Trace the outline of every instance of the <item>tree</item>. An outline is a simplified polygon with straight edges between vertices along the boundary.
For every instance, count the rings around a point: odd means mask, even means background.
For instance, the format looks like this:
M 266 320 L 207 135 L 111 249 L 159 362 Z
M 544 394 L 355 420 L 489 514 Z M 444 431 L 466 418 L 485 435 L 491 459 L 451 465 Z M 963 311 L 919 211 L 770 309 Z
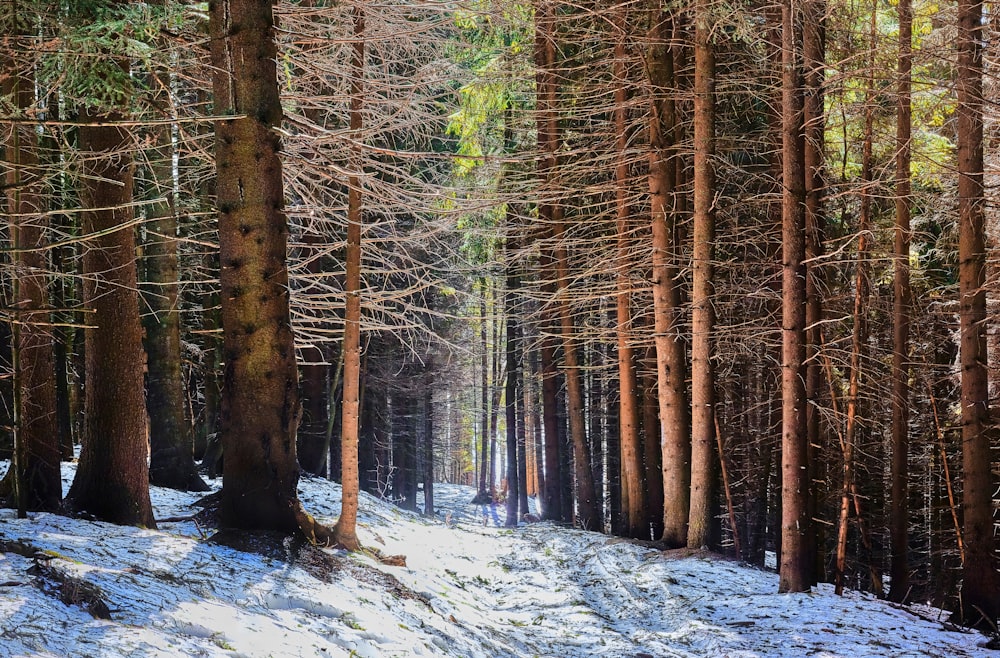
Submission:
M 230 115 L 216 122 L 216 154 L 224 374 L 220 419 L 224 458 L 220 519 L 225 527 L 304 533 L 310 540 L 332 541 L 331 532 L 315 522 L 303 509 L 297 497 L 298 470 L 295 435 L 300 416 L 296 362 L 289 308 L 286 256 L 287 234 L 279 137 L 275 129 L 281 124 L 282 110 L 278 92 L 272 3 L 264 0 L 218 0 L 211 5 L 210 26 L 216 115 Z
M 47 263 L 45 255 L 47 215 L 44 211 L 44 184 L 39 166 L 37 133 L 29 121 L 35 100 L 35 87 L 29 57 L 17 58 L 18 49 L 11 49 L 11 55 L 0 57 L 8 72 L 0 89 L 0 99 L 10 99 L 9 114 L 16 118 L 5 136 L 7 170 L 3 185 L 6 190 L 9 227 L 16 271 L 12 282 L 17 314 L 12 325 L 14 349 L 15 447 L 10 479 L 19 512 L 58 509 L 62 496 L 59 435 L 56 427 L 55 406 L 56 395 L 52 336 L 49 328 Z M 0 15 L 21 54 L 27 54 L 30 33 L 23 16 L 17 16 L 16 9 L 12 15 Z
M 802 38 L 797 3 L 793 0 L 782 0 L 782 11 L 782 189 L 782 481 L 781 550 L 779 592 L 809 591 L 811 582 L 811 567 L 808 554 L 809 520 L 807 513 L 809 486 L 807 462 L 806 401 L 804 384 L 806 283 L 807 270 L 805 262 L 805 188 L 802 138 L 801 55 Z
M 715 320 L 713 295 L 715 224 L 714 136 L 715 130 L 714 108 L 715 100 L 715 60 L 709 4 L 708 0 L 698 0 L 695 7 L 695 61 L 693 137 L 694 141 L 693 254 L 691 366 L 691 416 L 692 438 L 691 461 L 691 494 L 687 544 L 689 548 L 700 548 L 709 544 L 713 514 L 715 435 L 715 385 L 712 361 L 712 343 Z
M 614 76 L 616 80 L 614 117 L 616 134 L 615 193 L 617 245 L 616 280 L 616 308 L 619 396 L 619 424 L 624 533 L 630 537 L 648 538 L 649 533 L 645 511 L 645 493 L 643 478 L 639 399 L 631 326 L 632 321 L 630 264 L 631 258 L 630 222 L 631 210 L 628 197 L 629 165 L 627 153 L 628 131 L 626 126 L 628 82 L 626 75 L 626 46 L 628 19 L 627 5 L 623 4 L 615 8 L 614 25 Z
M 360 369 L 361 289 L 361 272 L 363 207 L 362 182 L 363 164 L 360 151 L 364 86 L 365 40 L 365 8 L 359 3 L 353 7 L 354 40 L 351 63 L 351 90 L 350 127 L 355 139 L 353 169 L 349 178 L 347 239 L 345 265 L 345 292 L 346 296 L 343 350 L 344 359 L 343 406 L 341 439 L 342 503 L 341 513 L 332 533 L 337 543 L 352 551 L 360 548 L 356 532 L 359 493 L 358 446 L 360 419 Z
M 656 4 L 651 11 L 650 48 L 647 62 L 651 96 L 649 118 L 649 181 L 652 225 L 652 276 L 658 400 L 660 420 L 663 478 L 664 520 L 663 541 L 671 548 L 686 546 L 690 493 L 690 429 L 686 390 L 685 348 L 681 332 L 681 295 L 678 268 L 676 263 L 675 192 L 677 161 L 675 150 L 676 108 L 673 96 L 675 81 L 673 59 L 674 19 Z
M 79 467 L 66 499 L 72 508 L 111 522 L 155 527 L 150 499 L 142 368 L 137 367 L 143 360 L 135 248 L 133 200 L 134 174 L 134 137 L 120 122 L 126 117 L 115 108 L 119 102 L 115 94 L 128 94 L 128 61 L 118 53 L 105 52 L 95 63 L 88 82 L 96 92 L 94 101 L 79 110 L 80 125 L 78 136 L 82 170 L 80 195 L 83 207 L 82 226 L 84 234 L 93 236 L 83 255 L 83 303 L 90 312 L 85 333 L 85 374 L 84 431 Z M 107 6 L 109 14 L 124 7 L 114 3 Z
M 978 0 L 958 0 L 958 19 L 956 84 L 957 88 L 957 142 L 959 234 L 959 308 L 963 490 L 962 504 L 965 547 L 960 607 L 956 615 L 967 624 L 995 629 L 1000 613 L 1000 581 L 995 553 L 992 494 L 996 487 L 991 472 L 991 440 L 995 432 L 990 420 L 986 340 L 986 298 L 985 289 L 986 257 L 983 172 L 983 135 L 982 2 Z
M 193 434 L 191 425 L 185 421 L 185 394 L 182 367 L 179 296 L 178 225 L 174 196 L 173 156 L 171 126 L 166 124 L 150 127 L 153 146 L 147 153 L 154 190 L 155 202 L 150 205 L 146 224 L 144 302 L 149 309 L 144 322 L 147 362 L 147 410 L 149 415 L 150 479 L 152 484 L 183 490 L 206 491 L 208 487 L 198 474 L 193 455 Z M 164 65 L 155 66 L 150 82 L 156 107 L 170 107 L 171 71 Z M 166 46 L 165 39 L 160 38 L 160 46 Z
M 891 543 L 890 600 L 903 602 L 909 589 L 908 476 L 909 438 L 909 334 L 911 297 L 909 272 L 910 238 L 912 98 L 912 37 L 913 15 L 911 0 L 900 0 L 897 7 L 899 27 L 899 46 L 897 79 L 896 186 L 893 261 L 893 318 L 891 442 L 892 446 L 890 539 Z

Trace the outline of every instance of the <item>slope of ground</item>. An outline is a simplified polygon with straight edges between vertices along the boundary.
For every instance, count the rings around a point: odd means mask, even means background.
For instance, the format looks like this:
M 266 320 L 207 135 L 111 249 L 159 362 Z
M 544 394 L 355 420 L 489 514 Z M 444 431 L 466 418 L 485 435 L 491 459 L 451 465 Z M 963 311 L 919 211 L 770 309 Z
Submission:
M 985 649 L 983 635 L 948 631 L 924 610 L 919 614 L 857 594 L 837 598 L 826 586 L 811 594 L 777 595 L 777 575 L 746 568 L 708 553 L 665 553 L 613 538 L 543 523 L 503 529 L 503 509 L 468 505 L 473 489 L 435 484 L 439 516 L 428 520 L 363 494 L 359 533 L 363 543 L 389 554 L 406 554 L 407 567 L 388 567 L 365 557 L 336 551 L 308 552 L 286 543 L 284 555 L 247 553 L 205 541 L 194 521 L 162 522 L 159 532 L 41 514 L 20 521 L 11 510 L 0 510 L 0 591 L 0 656 L 80 657 L 221 656 L 272 657 L 321 656 L 513 656 L 800 657 L 977 657 L 1000 654 Z M 333 522 L 339 509 L 339 486 L 319 479 L 303 479 L 299 491 L 309 511 Z M 189 516 L 196 496 L 155 488 L 152 493 L 158 518 Z

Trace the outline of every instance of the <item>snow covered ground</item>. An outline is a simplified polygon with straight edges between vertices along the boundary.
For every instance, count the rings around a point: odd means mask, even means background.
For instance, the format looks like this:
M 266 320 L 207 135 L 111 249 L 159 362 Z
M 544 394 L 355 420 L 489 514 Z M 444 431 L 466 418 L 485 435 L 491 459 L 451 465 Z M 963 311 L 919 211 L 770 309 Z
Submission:
M 0 541 L 38 549 L 36 557 L 0 552 L 0 656 L 81 657 L 226 656 L 266 657 L 361 656 L 486 656 L 773 657 L 983 657 L 1000 655 L 984 648 L 983 635 L 948 631 L 924 608 L 917 614 L 856 593 L 840 598 L 825 586 L 810 594 L 778 595 L 776 574 L 750 569 L 708 553 L 665 553 L 615 538 L 539 523 L 504 530 L 504 509 L 467 505 L 475 491 L 464 486 L 434 485 L 439 516 L 430 520 L 362 495 L 359 534 L 363 544 L 406 557 L 407 567 L 392 567 L 340 551 L 309 551 L 269 557 L 205 542 L 193 521 L 161 523 L 158 532 L 40 514 L 19 521 L 12 510 L 0 510 Z M 308 510 L 331 523 L 339 511 L 340 487 L 320 479 L 303 479 L 299 491 Z M 190 515 L 197 496 L 156 488 L 151 492 L 158 519 Z M 35 561 L 68 578 L 60 591 L 36 587 Z M 110 613 L 110 620 L 94 617 L 86 608 L 98 593 Z

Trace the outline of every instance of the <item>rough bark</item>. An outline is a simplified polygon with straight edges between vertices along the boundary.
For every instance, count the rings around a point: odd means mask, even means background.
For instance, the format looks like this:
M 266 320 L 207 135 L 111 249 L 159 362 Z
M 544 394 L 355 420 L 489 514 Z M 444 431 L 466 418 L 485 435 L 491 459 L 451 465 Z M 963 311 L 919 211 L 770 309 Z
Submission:
M 92 311 L 85 334 L 86 376 L 83 444 L 78 469 L 67 498 L 72 508 L 114 523 L 155 527 L 149 496 L 149 479 L 142 369 L 136 366 L 144 361 L 139 308 L 132 202 L 134 168 L 132 139 L 126 131 L 112 125 L 92 125 L 122 118 L 116 115 L 94 115 L 84 110 L 81 117 L 85 124 L 79 128 L 79 145 L 84 154 L 84 181 L 81 191 L 84 234 L 99 233 L 84 252 L 84 306 Z
M 184 414 L 186 402 L 183 377 L 180 331 L 178 251 L 177 236 L 178 222 L 173 200 L 173 156 L 169 126 L 153 128 L 154 147 L 150 149 L 148 158 L 156 187 L 153 192 L 157 199 L 149 208 L 149 216 L 145 225 L 147 239 L 144 245 L 145 281 L 143 301 L 147 309 L 144 321 L 147 361 L 146 406 L 149 417 L 150 460 L 149 475 L 151 484 L 180 490 L 205 491 L 209 489 L 198 473 L 194 460 L 193 431 Z M 161 69 L 154 81 L 159 97 L 168 95 L 169 73 Z
M 329 529 L 321 528 L 303 509 L 297 497 L 298 468 L 295 437 L 300 415 L 296 360 L 290 321 L 286 253 L 288 234 L 277 129 L 283 116 L 277 86 L 274 20 L 269 0 L 217 0 L 211 5 L 210 25 L 216 114 L 234 115 L 216 122 L 217 201 L 219 212 L 220 272 L 224 369 L 220 421 L 224 460 L 220 518 L 224 527 L 301 532 L 312 541 L 330 541 Z
M 899 45 L 897 91 L 896 181 L 893 275 L 893 330 L 891 443 L 892 447 L 890 509 L 890 601 L 903 602 L 909 590 L 908 538 L 909 369 L 907 363 L 909 356 L 909 326 L 911 311 L 910 278 L 909 274 L 911 182 L 910 178 L 912 105 L 911 97 L 912 45 L 912 29 L 913 17 L 911 0 L 900 0 L 897 6 L 899 30 Z
M 43 182 L 39 174 L 38 140 L 34 127 L 30 123 L 12 124 L 5 134 L 7 175 L 3 183 L 6 189 L 10 236 L 15 251 L 13 256 L 14 274 L 12 278 L 18 314 L 12 323 L 15 385 L 13 479 L 16 506 L 22 516 L 26 511 L 53 511 L 59 508 L 62 496 L 60 472 L 60 447 L 56 413 L 56 384 L 53 357 L 53 342 L 49 322 L 48 278 L 45 252 L 47 220 L 44 211 Z M 9 68 L 0 95 L 12 99 L 18 113 L 29 113 L 35 101 L 34 82 L 29 69 L 12 54 L 0 56 L 0 64 Z M 15 24 L 15 33 L 25 32 Z
M 782 177 L 783 182 L 782 213 L 782 476 L 781 552 L 779 571 L 779 592 L 808 592 L 811 584 L 811 565 L 809 550 L 808 492 L 806 407 L 807 403 L 804 386 L 806 281 L 805 246 L 805 190 L 802 133 L 803 121 L 801 87 L 801 33 L 798 27 L 798 0 L 782 0 Z
M 652 10 L 650 34 L 650 50 L 647 61 L 652 96 L 649 129 L 649 179 L 653 244 L 652 275 L 654 310 L 654 337 L 656 354 L 664 510 L 662 539 L 669 548 L 686 546 L 690 491 L 690 428 L 686 394 L 686 354 L 681 332 L 682 313 L 679 275 L 676 263 L 674 196 L 675 192 L 675 135 L 676 113 L 673 95 L 675 82 L 672 48 L 668 45 L 673 36 L 673 20 L 656 5 Z
M 959 617 L 968 624 L 995 628 L 1000 612 L 1000 588 L 994 544 L 992 494 L 996 487 L 991 474 L 991 439 L 995 430 L 990 423 L 986 338 L 986 297 L 984 288 L 986 267 L 983 133 L 982 0 L 958 0 L 957 142 L 959 233 L 959 297 L 963 487 L 962 503 L 965 550 Z
M 614 77 L 616 81 L 614 119 L 617 138 L 615 176 L 617 249 L 616 264 L 616 324 L 619 397 L 619 425 L 624 534 L 630 537 L 647 537 L 645 490 L 643 479 L 639 397 L 634 351 L 632 345 L 631 279 L 630 275 L 632 246 L 630 236 L 631 209 L 628 202 L 629 166 L 627 158 L 628 134 L 626 129 L 627 115 L 626 42 L 629 17 L 624 4 L 615 11 Z
M 712 358 L 712 337 L 715 321 L 713 294 L 715 223 L 714 203 L 715 183 L 712 159 L 714 155 L 714 108 L 715 56 L 712 44 L 708 0 L 697 0 L 695 8 L 695 62 L 693 135 L 694 139 L 693 248 L 691 370 L 691 424 L 692 436 L 691 459 L 691 492 L 687 544 L 689 548 L 700 548 L 708 545 L 712 528 L 715 454 L 715 400 Z

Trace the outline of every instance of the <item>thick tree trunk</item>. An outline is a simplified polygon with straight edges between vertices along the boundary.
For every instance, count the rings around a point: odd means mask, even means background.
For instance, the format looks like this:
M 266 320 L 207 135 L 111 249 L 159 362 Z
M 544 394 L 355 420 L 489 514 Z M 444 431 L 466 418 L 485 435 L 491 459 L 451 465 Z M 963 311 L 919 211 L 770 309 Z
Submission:
M 648 64 L 652 94 L 649 130 L 650 139 L 649 170 L 653 249 L 652 268 L 656 356 L 664 510 L 662 539 L 669 548 L 686 546 L 690 493 L 690 428 L 686 392 L 686 359 L 681 326 L 682 313 L 679 275 L 676 263 L 675 222 L 675 172 L 674 153 L 676 114 L 673 96 L 675 81 L 672 48 L 668 45 L 673 37 L 673 20 L 656 5 L 652 10 Z
M 891 440 L 892 449 L 890 515 L 890 600 L 903 603 L 909 590 L 908 544 L 909 540 L 908 498 L 909 408 L 909 326 L 911 311 L 909 264 L 910 238 L 910 206 L 911 184 L 910 180 L 912 106 L 911 102 L 912 30 L 913 17 L 911 0 L 900 0 L 897 6 L 899 29 L 899 45 L 897 91 L 896 185 L 893 275 L 893 330 L 892 391 L 891 405 L 892 411 Z
M 224 373 L 220 420 L 221 439 L 225 453 L 220 518 L 225 527 L 302 532 L 311 540 L 329 541 L 329 533 L 306 514 L 297 498 L 296 432 L 301 414 L 293 336 L 290 321 L 286 259 L 287 235 L 279 138 L 275 130 L 283 118 L 277 85 L 273 8 L 268 0 L 218 0 L 211 5 L 210 25 L 216 113 L 235 115 L 216 122 L 217 199 L 219 210 L 220 269 Z
M 801 87 L 801 34 L 796 0 L 782 0 L 782 168 L 783 184 L 782 207 L 782 339 L 782 496 L 780 576 L 779 592 L 801 592 L 810 590 L 812 569 L 809 551 L 810 521 L 808 514 L 809 481 L 807 466 L 806 396 L 804 383 L 806 282 L 807 270 L 805 262 L 805 189 L 802 134 L 803 121 Z
M 11 244 L 15 247 L 13 284 L 18 314 L 12 328 L 13 338 L 15 403 L 14 407 L 15 435 L 12 474 L 17 508 L 22 517 L 26 511 L 56 511 L 61 503 L 60 452 L 59 433 L 56 421 L 56 388 L 52 335 L 49 327 L 47 265 L 45 253 L 47 220 L 43 208 L 43 180 L 38 169 L 38 138 L 31 123 L 13 124 L 3 138 L 6 148 L 7 174 L 3 184 L 6 189 Z M 29 69 L 13 56 L 3 55 L 0 60 L 10 74 L 5 79 L 0 95 L 11 98 L 19 111 L 30 110 L 35 101 L 34 82 Z
M 131 151 L 134 144 L 126 131 L 113 126 L 82 125 L 79 130 L 80 148 L 85 152 L 82 194 L 84 234 L 100 233 L 84 252 L 84 306 L 93 310 L 85 336 L 86 375 L 83 447 L 77 473 L 68 495 L 71 507 L 113 523 L 155 526 L 149 495 L 149 479 L 142 369 L 135 366 L 144 360 L 141 339 L 132 203 L 134 164 Z M 81 117 L 86 124 L 121 119 L 117 116 L 95 116 L 86 112 Z
M 691 377 L 692 404 L 691 493 L 687 544 L 689 548 L 700 548 L 709 544 L 713 517 L 714 471 L 716 450 L 714 373 L 712 363 L 712 337 L 715 321 L 713 293 L 715 224 L 714 203 L 715 183 L 712 159 L 714 155 L 714 105 L 715 57 L 712 43 L 708 0 L 698 0 L 695 9 L 694 156 L 693 229 Z
M 982 0 L 958 0 L 957 131 L 958 198 L 959 212 L 959 294 L 963 487 L 963 513 L 965 552 L 959 616 L 965 623 L 995 629 L 1000 612 L 1000 583 L 995 552 L 992 495 L 997 487 L 991 472 L 992 457 L 991 442 L 995 430 L 990 423 L 986 338 L 986 297 L 984 288 L 986 260 L 983 171 L 983 135 Z

